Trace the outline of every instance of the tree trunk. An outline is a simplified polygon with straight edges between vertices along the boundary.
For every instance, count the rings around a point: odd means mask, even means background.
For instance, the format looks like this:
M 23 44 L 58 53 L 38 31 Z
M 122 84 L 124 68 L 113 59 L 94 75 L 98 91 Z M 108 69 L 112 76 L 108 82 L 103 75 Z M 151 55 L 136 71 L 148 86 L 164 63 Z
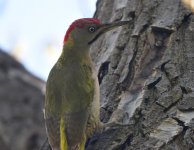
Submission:
M 111 22 L 121 20 L 132 20 L 128 27 L 122 27 L 106 34 L 94 44 L 91 53 L 97 68 L 100 85 L 101 99 L 101 119 L 104 123 L 113 122 L 124 124 L 116 127 L 110 128 L 90 139 L 87 145 L 87 150 L 139 150 L 151 149 L 174 150 L 189 150 L 194 149 L 194 61 L 194 15 L 187 9 L 183 5 L 180 0 L 98 0 L 95 16 L 103 22 Z
M 18 62 L 0 49 L 0 150 L 38 150 L 40 146 L 46 138 L 44 123 L 43 114 L 43 110 L 42 112 L 43 107 L 44 93 L 42 90 L 45 84 L 44 82 L 31 74 Z

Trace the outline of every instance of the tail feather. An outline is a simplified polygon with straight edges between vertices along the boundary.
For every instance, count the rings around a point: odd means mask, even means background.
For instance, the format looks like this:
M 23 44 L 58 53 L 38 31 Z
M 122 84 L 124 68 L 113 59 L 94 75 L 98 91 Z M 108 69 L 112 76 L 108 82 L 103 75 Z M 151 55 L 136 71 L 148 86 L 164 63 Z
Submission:
M 64 119 L 61 119 L 60 126 L 60 150 L 85 150 L 86 137 L 84 136 L 81 141 L 82 142 L 73 146 L 69 145 L 68 144 L 66 135 L 65 128 Z
M 75 146 L 68 147 L 68 150 L 85 150 L 85 148 L 86 138 L 84 137 L 81 143 Z

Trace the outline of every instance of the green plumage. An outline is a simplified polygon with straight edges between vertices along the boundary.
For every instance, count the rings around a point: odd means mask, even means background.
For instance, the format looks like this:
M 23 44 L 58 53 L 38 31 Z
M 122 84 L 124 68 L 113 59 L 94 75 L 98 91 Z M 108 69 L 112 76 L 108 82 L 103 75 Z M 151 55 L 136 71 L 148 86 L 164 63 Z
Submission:
M 93 134 L 99 123 L 99 113 L 97 109 L 99 109 L 98 102 L 94 101 L 99 101 L 98 97 L 95 97 L 96 83 L 96 79 L 93 75 L 93 70 L 91 62 L 89 55 L 85 55 L 82 53 L 71 56 L 69 52 L 70 51 L 72 52 L 75 47 L 71 47 L 65 46 L 63 52 L 57 62 L 52 69 L 50 73 L 47 81 L 46 90 L 45 113 L 45 117 L 47 130 L 49 141 L 54 150 L 80 150 L 84 149 L 85 142 L 87 137 Z M 95 107 L 95 103 L 97 104 Z

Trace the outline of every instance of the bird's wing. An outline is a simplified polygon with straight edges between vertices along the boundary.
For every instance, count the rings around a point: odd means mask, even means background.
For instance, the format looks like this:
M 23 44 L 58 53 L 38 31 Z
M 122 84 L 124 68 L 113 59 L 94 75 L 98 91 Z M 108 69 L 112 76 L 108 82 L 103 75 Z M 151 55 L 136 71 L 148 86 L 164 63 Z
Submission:
M 47 133 L 48 137 L 49 143 L 53 149 L 54 148 L 59 149 L 60 145 L 60 127 L 58 123 L 60 120 L 58 118 L 50 117 L 50 116 L 45 119 Z
M 50 144 L 53 149 L 59 149 L 60 147 L 60 118 L 61 120 L 60 111 L 60 104 L 61 106 L 60 90 L 55 79 L 57 78 L 57 74 L 55 74 L 56 70 L 55 66 L 51 71 L 48 78 L 46 87 L 45 102 L 45 121 L 48 138 Z
M 73 112 L 66 111 L 68 110 L 64 108 L 64 120 L 65 132 L 68 145 L 68 146 L 73 147 L 83 147 L 84 144 L 85 146 L 86 136 L 86 126 L 88 119 L 89 113 L 91 110 L 91 105 L 93 100 L 94 94 L 94 80 L 92 77 L 92 71 L 89 65 L 82 65 L 81 67 L 77 69 L 79 73 L 77 77 L 76 75 L 76 71 L 73 78 L 71 81 L 71 85 L 67 80 L 68 89 L 65 89 L 65 92 L 69 90 L 68 95 L 73 94 L 69 97 L 71 97 L 71 104 L 73 109 L 75 105 L 75 108 Z M 61 97 L 65 99 L 65 95 Z M 75 103 L 72 102 L 75 101 Z

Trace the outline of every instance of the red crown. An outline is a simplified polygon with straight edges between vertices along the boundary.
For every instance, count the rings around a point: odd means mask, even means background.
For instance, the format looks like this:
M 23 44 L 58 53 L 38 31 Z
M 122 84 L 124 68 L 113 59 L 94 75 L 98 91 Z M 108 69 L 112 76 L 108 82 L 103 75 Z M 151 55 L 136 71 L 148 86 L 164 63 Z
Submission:
M 77 28 L 82 28 L 87 24 L 100 24 L 100 20 L 99 20 L 95 18 L 83 18 L 81 19 L 75 20 L 69 27 L 67 31 L 66 30 L 66 34 L 64 38 L 64 43 L 68 40 L 69 36 L 69 34 L 70 34 L 73 29 L 74 31 L 74 28 L 79 27 Z

